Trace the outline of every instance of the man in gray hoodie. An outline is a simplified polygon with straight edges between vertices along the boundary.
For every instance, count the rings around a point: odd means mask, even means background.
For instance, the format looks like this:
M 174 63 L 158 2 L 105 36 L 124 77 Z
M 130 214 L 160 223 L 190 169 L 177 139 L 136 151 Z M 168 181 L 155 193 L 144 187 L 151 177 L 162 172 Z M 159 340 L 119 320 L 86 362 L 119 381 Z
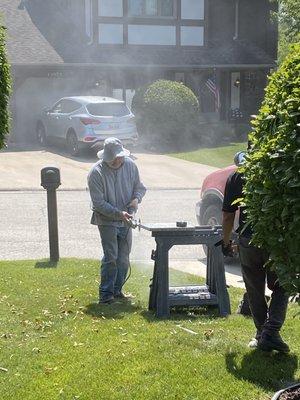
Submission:
M 134 213 L 137 211 L 138 206 L 146 192 L 146 188 L 140 180 L 138 168 L 129 157 L 130 152 L 122 146 L 121 140 L 115 138 L 109 138 L 105 140 L 103 150 L 97 154 L 100 159 L 91 169 L 88 176 L 88 183 L 92 204 L 92 215 L 91 224 L 98 226 L 104 255 L 103 256 L 101 266 L 101 280 L 99 288 L 99 303 L 110 303 L 116 298 L 124 298 L 122 291 L 123 286 L 125 282 L 129 266 L 129 255 L 131 250 L 132 240 L 132 230 L 130 223 Z

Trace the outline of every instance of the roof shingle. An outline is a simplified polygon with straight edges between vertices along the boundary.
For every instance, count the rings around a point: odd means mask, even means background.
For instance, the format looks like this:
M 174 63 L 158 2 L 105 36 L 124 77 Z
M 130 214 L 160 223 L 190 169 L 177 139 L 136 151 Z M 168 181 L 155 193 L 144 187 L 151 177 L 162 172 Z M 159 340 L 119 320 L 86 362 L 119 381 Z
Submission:
M 8 56 L 10 63 L 14 65 L 21 64 L 63 64 L 63 60 L 41 33 L 32 21 L 25 7 L 22 7 L 22 0 L 1 0 L 0 12 L 3 16 L 3 25 L 7 27 L 7 44 Z

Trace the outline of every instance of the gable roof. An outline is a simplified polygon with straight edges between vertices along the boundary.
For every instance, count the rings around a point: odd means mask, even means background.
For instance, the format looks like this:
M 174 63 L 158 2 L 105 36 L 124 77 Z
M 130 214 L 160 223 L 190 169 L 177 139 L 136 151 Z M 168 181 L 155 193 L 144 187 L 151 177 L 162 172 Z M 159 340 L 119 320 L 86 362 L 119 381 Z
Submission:
M 27 65 L 48 64 L 63 64 L 63 60 L 61 57 L 44 37 L 36 26 L 32 21 L 26 9 L 22 4 L 23 0 L 1 0 L 0 12 L 1 16 L 1 22 L 7 29 L 7 43 L 8 59 L 12 65 L 18 65 L 23 64 Z

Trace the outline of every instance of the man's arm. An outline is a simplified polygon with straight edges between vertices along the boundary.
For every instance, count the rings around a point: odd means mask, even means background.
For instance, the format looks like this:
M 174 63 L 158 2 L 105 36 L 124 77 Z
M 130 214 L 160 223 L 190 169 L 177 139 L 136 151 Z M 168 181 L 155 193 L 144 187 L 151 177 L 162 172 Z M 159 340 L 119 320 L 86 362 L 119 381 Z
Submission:
M 100 176 L 96 171 L 92 171 L 88 177 L 88 185 L 93 206 L 93 211 L 96 211 L 112 219 L 119 220 L 123 219 L 122 211 L 117 208 L 113 206 L 104 199 L 104 195 L 103 184 Z
M 223 240 L 225 247 L 226 245 L 227 247 L 230 242 L 231 236 L 233 229 L 234 226 L 235 212 L 227 212 L 223 211 L 223 218 L 222 222 L 223 234 Z
M 146 188 L 142 182 L 141 182 L 138 169 L 136 165 L 135 166 L 135 178 L 133 190 L 133 197 L 129 205 L 129 207 L 131 207 L 137 210 L 139 202 L 140 204 L 142 200 L 146 192 Z
M 242 190 L 239 184 L 237 184 L 237 173 L 232 173 L 228 178 L 225 187 L 223 203 L 222 210 L 223 214 L 222 225 L 223 230 L 222 251 L 225 256 L 233 256 L 234 251 L 233 250 L 231 240 L 231 236 L 234 226 L 235 214 L 238 209 L 237 204 L 232 204 L 239 196 L 239 192 Z

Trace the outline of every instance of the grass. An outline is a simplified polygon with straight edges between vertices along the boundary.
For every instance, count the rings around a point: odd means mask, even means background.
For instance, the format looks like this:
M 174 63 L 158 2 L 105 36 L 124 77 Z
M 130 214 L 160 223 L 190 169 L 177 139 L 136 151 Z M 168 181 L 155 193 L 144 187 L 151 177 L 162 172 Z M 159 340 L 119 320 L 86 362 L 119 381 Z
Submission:
M 246 141 L 241 143 L 232 143 L 226 146 L 210 148 L 201 148 L 188 152 L 167 154 L 169 155 L 178 158 L 193 162 L 199 163 L 216 167 L 221 168 L 228 166 L 233 164 L 234 155 L 239 151 L 246 150 L 247 146 Z
M 300 377 L 300 371 L 297 360 L 300 350 L 299 334 L 300 324 L 297 306 L 291 304 L 283 334 L 293 350 L 289 355 L 269 354 L 249 350 L 245 345 L 254 332 L 252 320 L 233 313 L 228 319 L 220 318 L 215 310 L 207 310 L 172 312 L 170 320 L 157 320 L 147 309 L 149 279 L 152 272 L 150 267 L 134 267 L 125 289 L 137 295 L 131 302 L 102 306 L 97 305 L 98 261 L 68 259 L 52 265 L 46 262 L 22 261 L 0 263 L 0 384 L 1 400 L 17 399 L 103 399 L 107 400 L 122 399 L 176 399 L 180 400 L 243 399 L 269 399 L 273 392 Z M 171 283 L 199 282 L 199 278 L 172 270 Z M 242 290 L 230 288 L 232 309 L 236 310 Z M 179 327 L 183 327 L 198 333 L 193 335 Z

